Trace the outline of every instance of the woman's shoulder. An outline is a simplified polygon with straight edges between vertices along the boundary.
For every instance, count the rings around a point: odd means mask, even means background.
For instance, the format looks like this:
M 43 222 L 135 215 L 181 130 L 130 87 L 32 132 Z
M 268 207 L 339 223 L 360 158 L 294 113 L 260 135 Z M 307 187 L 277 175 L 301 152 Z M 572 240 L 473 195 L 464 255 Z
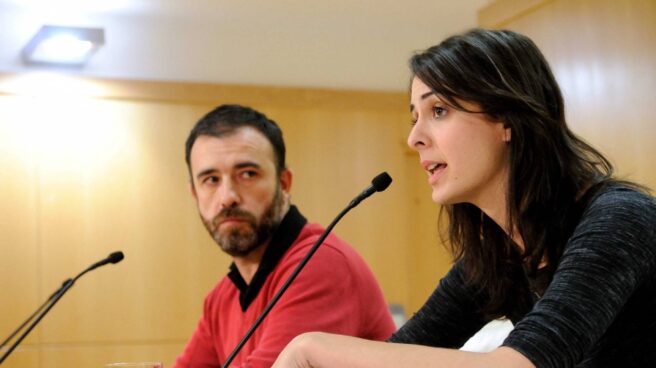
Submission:
M 611 181 L 598 184 L 597 188 L 593 188 L 590 198 L 587 202 L 583 215 L 592 213 L 601 214 L 606 217 L 621 214 L 656 219 L 656 199 L 648 193 L 647 189 L 629 182 L 615 181 Z
M 626 246 L 645 246 L 656 250 L 656 199 L 648 193 L 646 189 L 630 183 L 617 181 L 613 182 L 603 183 L 595 188 L 593 193 L 585 196 L 589 198 L 586 202 L 579 221 L 574 232 L 572 239 L 582 238 L 593 239 L 602 243 L 609 243 L 614 241 L 622 243 Z

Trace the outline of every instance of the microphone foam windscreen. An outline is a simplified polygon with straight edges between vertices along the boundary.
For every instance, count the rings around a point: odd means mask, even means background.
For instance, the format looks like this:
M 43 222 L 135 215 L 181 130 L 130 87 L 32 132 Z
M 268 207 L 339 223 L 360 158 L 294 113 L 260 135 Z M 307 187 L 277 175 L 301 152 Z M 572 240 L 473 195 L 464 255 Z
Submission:
M 114 252 L 109 255 L 110 262 L 113 264 L 115 264 L 123 260 L 124 259 L 124 255 L 123 252 L 119 251 L 115 252 Z
M 378 193 L 379 192 L 384 191 L 391 184 L 392 180 L 391 176 L 386 172 L 383 172 L 375 177 L 372 181 L 372 185 Z

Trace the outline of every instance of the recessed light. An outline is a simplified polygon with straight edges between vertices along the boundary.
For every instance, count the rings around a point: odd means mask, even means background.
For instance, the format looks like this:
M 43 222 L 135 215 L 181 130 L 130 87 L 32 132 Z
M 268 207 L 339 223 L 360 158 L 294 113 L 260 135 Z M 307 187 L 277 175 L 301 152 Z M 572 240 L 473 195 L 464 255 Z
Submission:
M 44 25 L 29 42 L 22 51 L 23 62 L 27 65 L 61 66 L 78 67 L 82 67 L 99 47 L 104 44 L 104 30 L 100 28 L 91 28 L 60 26 Z

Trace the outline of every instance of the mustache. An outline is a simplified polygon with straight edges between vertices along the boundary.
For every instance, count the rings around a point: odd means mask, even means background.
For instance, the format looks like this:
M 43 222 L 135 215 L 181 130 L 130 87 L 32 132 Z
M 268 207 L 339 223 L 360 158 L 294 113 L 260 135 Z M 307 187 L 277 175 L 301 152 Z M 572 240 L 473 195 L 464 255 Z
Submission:
M 223 221 L 228 218 L 235 218 L 253 223 L 257 223 L 257 220 L 255 216 L 249 212 L 235 207 L 230 207 L 222 209 L 213 219 L 212 224 L 216 227 Z

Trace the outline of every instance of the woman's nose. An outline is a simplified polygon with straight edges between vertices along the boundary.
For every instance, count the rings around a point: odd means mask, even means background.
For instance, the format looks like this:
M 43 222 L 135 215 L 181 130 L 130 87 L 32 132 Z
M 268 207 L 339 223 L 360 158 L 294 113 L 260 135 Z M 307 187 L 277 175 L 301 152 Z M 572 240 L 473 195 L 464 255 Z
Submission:
M 423 123 L 418 119 L 412 128 L 408 136 L 407 141 L 408 146 L 412 149 L 418 151 L 421 149 L 426 147 L 430 141 L 425 131 L 425 127 Z

